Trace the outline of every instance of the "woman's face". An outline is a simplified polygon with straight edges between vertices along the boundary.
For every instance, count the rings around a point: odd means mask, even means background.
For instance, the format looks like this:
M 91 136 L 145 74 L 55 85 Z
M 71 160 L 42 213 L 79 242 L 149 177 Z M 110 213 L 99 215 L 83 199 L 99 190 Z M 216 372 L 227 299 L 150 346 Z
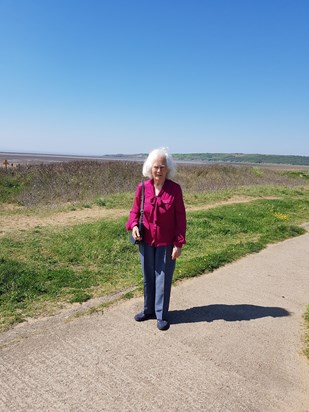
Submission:
M 165 181 L 168 170 L 165 157 L 160 157 L 156 158 L 152 166 L 152 178 L 154 179 L 154 183 L 158 185 L 163 185 L 164 181 Z

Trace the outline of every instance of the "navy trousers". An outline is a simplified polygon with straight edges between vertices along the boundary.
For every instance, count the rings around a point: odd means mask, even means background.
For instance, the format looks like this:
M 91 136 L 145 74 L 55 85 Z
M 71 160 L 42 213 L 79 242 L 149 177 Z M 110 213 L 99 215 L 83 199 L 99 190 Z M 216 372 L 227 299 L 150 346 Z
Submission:
M 144 280 L 144 314 L 155 314 L 158 320 L 166 320 L 169 307 L 172 281 L 176 261 L 171 258 L 173 246 L 174 245 L 154 247 L 144 243 L 139 246 L 140 258 Z

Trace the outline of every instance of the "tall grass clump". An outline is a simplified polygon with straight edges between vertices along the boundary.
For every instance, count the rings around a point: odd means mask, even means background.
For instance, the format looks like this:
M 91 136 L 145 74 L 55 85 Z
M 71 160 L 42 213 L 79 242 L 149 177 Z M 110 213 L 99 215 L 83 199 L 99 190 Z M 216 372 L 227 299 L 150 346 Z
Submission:
M 15 202 L 20 194 L 26 188 L 27 188 L 31 180 L 31 178 L 26 168 L 17 167 L 17 168 L 7 170 L 0 167 L 0 203 L 4 203 Z
M 104 198 L 105 195 L 110 194 L 133 191 L 141 177 L 141 172 L 132 162 L 112 161 L 105 162 L 91 161 L 74 161 L 70 162 L 54 163 L 30 166 L 25 172 L 31 176 L 29 186 L 18 197 L 18 201 L 25 206 L 43 205 L 47 205 L 70 202 L 92 200 L 98 198 Z
M 178 167 L 178 172 L 177 179 L 181 184 L 185 192 L 211 192 L 224 190 L 243 186 L 268 185 L 283 185 L 291 187 L 302 184 L 304 182 L 300 179 L 293 179 L 290 175 L 286 175 L 278 170 L 267 169 L 262 167 L 252 166 L 226 165 L 182 165 Z

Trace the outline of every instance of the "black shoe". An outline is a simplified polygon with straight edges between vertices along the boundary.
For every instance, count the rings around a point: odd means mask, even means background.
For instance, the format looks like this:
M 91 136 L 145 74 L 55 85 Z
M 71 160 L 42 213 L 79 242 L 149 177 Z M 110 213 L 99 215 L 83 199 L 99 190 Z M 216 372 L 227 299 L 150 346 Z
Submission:
M 170 326 L 169 322 L 165 320 L 157 320 L 157 328 L 162 331 L 168 330 Z
M 143 311 L 139 313 L 134 316 L 135 321 L 139 322 L 144 321 L 151 319 L 155 319 L 155 314 L 145 314 Z

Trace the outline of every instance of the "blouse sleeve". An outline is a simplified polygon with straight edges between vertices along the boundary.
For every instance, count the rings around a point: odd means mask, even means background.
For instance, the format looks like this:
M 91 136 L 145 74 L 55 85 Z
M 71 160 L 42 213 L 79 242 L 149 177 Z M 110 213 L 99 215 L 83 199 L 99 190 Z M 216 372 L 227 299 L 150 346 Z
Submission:
M 186 242 L 185 233 L 186 235 L 186 214 L 181 187 L 179 185 L 179 190 L 177 191 L 177 195 L 175 199 L 176 222 L 176 232 L 175 236 L 174 245 L 181 248 Z
M 138 225 L 139 218 L 140 214 L 141 202 L 141 194 L 142 184 L 140 183 L 137 188 L 134 201 L 133 206 L 130 212 L 128 220 L 126 224 L 126 228 L 128 231 L 132 230 L 134 226 Z

